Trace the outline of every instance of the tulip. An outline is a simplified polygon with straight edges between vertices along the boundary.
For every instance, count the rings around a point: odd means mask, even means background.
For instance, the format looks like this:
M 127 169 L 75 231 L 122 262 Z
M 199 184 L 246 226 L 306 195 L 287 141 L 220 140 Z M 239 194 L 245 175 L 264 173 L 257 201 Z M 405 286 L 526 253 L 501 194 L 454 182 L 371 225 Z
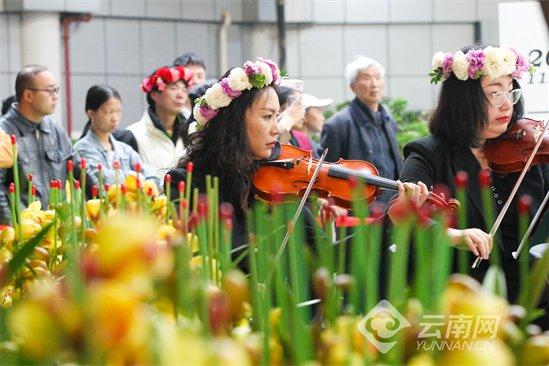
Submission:
M 224 274 L 221 285 L 221 289 L 228 295 L 229 303 L 228 307 L 229 309 L 229 318 L 234 322 L 238 321 L 241 317 L 244 303 L 249 301 L 249 287 L 247 278 L 241 271 L 235 270 L 230 270 Z
M 18 340 L 21 347 L 27 357 L 37 361 L 41 360 L 45 361 L 49 359 L 59 351 L 62 343 L 63 335 L 51 313 L 44 307 L 39 304 L 32 302 L 23 302 L 16 307 L 9 315 L 8 320 L 8 324 L 11 334 Z
M 86 202 L 85 209 L 86 211 L 86 215 L 90 220 L 94 222 L 98 220 L 100 216 L 101 200 L 99 199 L 92 199 L 87 201 Z
M 7 249 L 11 251 L 12 249 L 13 242 L 15 238 L 15 230 L 10 226 L 9 226 L 5 228 L 0 232 L 0 238 L 2 245 L 4 245 Z

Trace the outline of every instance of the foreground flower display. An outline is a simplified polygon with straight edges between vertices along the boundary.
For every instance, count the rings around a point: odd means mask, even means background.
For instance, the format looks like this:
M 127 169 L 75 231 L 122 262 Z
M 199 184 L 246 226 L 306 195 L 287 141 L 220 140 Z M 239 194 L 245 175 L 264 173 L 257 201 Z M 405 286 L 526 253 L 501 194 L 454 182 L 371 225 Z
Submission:
M 127 176 L 124 181 L 97 191 L 97 198 L 86 201 L 74 180 L 63 193 L 55 183 L 52 202 L 46 210 L 35 201 L 17 215 L 21 224 L 0 231 L 1 364 L 58 363 L 87 364 L 235 364 L 288 364 L 312 362 L 329 365 L 382 363 L 422 365 L 441 364 L 546 364 L 549 360 L 549 337 L 531 322 L 537 310 L 528 304 L 536 301 L 527 294 L 521 304 L 508 304 L 501 289 L 502 272 L 494 266 L 482 285 L 465 274 L 452 274 L 450 268 L 452 252 L 442 227 L 426 228 L 423 212 L 410 207 L 401 210 L 401 221 L 395 225 L 393 236 L 399 249 L 390 256 L 386 290 L 379 285 L 376 270 L 380 265 L 380 242 L 382 226 L 377 220 L 362 220 L 370 215 L 365 207 L 357 204 L 355 211 L 359 218 L 351 244 L 333 245 L 334 217 L 318 222 L 326 235 L 316 238 L 314 246 L 306 244 L 303 230 L 293 230 L 287 249 L 278 255 L 279 243 L 296 208 L 294 204 L 280 204 L 268 209 L 258 204 L 250 218 L 250 243 L 241 257 L 233 255 L 230 243 L 231 215 L 227 206 L 217 207 L 217 192 L 211 190 L 207 196 L 194 195 L 180 186 L 179 200 L 171 201 L 151 182 L 140 182 L 137 176 Z M 406 276 L 407 250 L 417 245 L 417 266 L 413 278 Z M 543 280 L 549 270 L 547 255 L 532 268 L 533 289 L 540 272 Z M 348 230 L 340 219 L 336 229 L 343 238 Z M 434 263 L 440 271 L 430 276 Z

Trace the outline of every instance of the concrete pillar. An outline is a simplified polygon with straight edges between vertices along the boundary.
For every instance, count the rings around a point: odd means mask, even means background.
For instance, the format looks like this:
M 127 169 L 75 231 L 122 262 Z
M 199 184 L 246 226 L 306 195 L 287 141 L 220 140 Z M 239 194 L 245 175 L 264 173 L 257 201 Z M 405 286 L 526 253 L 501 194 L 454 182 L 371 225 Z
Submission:
M 23 12 L 21 23 L 21 66 L 32 64 L 38 64 L 46 67 L 50 69 L 56 79 L 59 86 L 61 86 L 61 92 L 57 105 L 56 110 L 52 116 L 56 121 L 63 124 L 62 116 L 64 107 L 63 98 L 64 94 L 63 85 L 64 85 L 61 72 L 61 57 L 62 53 L 61 46 L 61 30 L 59 13 L 55 12 Z

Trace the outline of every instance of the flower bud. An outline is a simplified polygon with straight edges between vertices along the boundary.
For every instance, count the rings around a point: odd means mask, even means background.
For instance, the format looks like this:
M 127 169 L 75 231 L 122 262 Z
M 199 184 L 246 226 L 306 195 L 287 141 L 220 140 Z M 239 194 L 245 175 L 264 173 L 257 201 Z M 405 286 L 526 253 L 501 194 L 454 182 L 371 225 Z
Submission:
M 93 185 L 92 188 L 92 197 L 93 199 L 97 198 L 98 194 L 98 187 L 97 185 Z
M 12 145 L 16 145 L 16 137 L 13 133 L 10 137 L 11 139 L 11 143 Z
M 490 171 L 486 169 L 483 169 L 479 171 L 478 177 L 480 186 L 483 188 L 489 187 L 490 185 L 491 178 Z
M 166 174 L 165 177 L 165 182 L 168 186 L 171 182 L 171 176 L 170 174 Z
M 460 188 L 464 188 L 467 186 L 468 176 L 467 172 L 463 171 L 458 171 L 455 177 L 455 181 L 456 187 Z
M 98 163 L 97 166 L 98 171 L 101 172 L 103 168 L 102 164 L 100 163 Z
M 74 188 L 77 190 L 81 189 L 80 188 L 80 182 L 79 180 L 75 180 L 74 183 Z
M 185 192 L 185 183 L 184 181 L 180 181 L 178 185 L 178 191 L 181 192 Z
M 86 160 L 83 158 L 81 158 L 80 165 L 82 170 L 85 170 L 86 168 Z
M 140 173 L 142 169 L 141 163 L 137 162 L 135 165 L 135 169 L 134 167 L 135 172 Z
M 73 160 L 69 159 L 66 164 L 67 172 L 73 172 L 74 166 Z
M 193 166 L 194 166 L 192 162 L 188 162 L 186 168 L 186 172 L 188 173 L 192 173 L 193 171 Z
M 28 177 L 29 182 L 32 182 L 33 180 L 33 175 L 31 174 L 29 174 Z
M 226 219 L 232 219 L 234 210 L 232 205 L 230 203 L 224 202 L 220 205 L 220 206 L 219 210 L 221 219 L 225 220 Z
M 120 169 L 120 164 L 118 160 L 115 160 L 113 163 L 113 168 L 116 170 Z
M 520 214 L 529 214 L 532 203 L 532 199 L 530 195 L 524 194 L 519 197 L 518 206 L 518 210 Z
M 9 184 L 9 193 L 14 193 L 15 191 L 15 186 L 13 182 Z

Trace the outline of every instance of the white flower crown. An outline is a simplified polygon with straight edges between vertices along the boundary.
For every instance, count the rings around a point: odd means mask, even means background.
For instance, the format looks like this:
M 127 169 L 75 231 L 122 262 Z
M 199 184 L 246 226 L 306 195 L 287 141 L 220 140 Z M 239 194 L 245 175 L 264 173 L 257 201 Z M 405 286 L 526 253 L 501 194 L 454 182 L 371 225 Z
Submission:
M 432 68 L 429 74 L 431 78 L 431 83 L 436 84 L 447 79 L 453 73 L 457 79 L 464 81 L 468 79 L 477 79 L 483 75 L 493 80 L 505 75 L 510 75 L 516 79 L 520 79 L 523 73 L 527 71 L 532 75 L 535 70 L 534 66 L 516 50 L 510 47 L 497 47 L 489 46 L 483 49 L 471 49 L 465 54 L 460 50 L 454 54 L 450 53 L 437 52 L 433 57 L 432 62 Z
M 193 116 L 198 123 L 203 126 L 210 120 L 216 116 L 220 108 L 228 107 L 232 100 L 240 96 L 243 91 L 253 88 L 262 88 L 272 84 L 278 85 L 280 81 L 280 74 L 278 66 L 273 61 L 259 57 L 257 61 L 247 61 L 242 68 L 238 67 L 232 69 L 228 76 L 208 88 L 203 96 L 196 99 L 193 111 Z

